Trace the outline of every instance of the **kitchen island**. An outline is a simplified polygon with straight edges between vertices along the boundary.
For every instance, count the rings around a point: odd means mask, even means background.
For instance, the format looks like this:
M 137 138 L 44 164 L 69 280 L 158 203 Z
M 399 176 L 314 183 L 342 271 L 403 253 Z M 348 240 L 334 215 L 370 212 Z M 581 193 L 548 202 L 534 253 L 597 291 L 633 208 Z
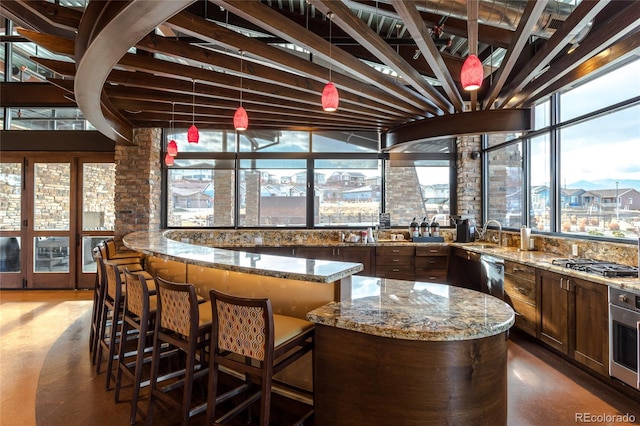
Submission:
M 316 324 L 315 361 L 314 365 L 315 421 L 318 425 L 432 425 L 450 424 L 505 425 L 507 417 L 507 332 L 514 322 L 514 312 L 506 303 L 494 297 L 471 290 L 446 285 L 355 276 L 353 280 L 351 298 L 325 305 L 310 312 L 306 317 Z
M 170 239 L 164 231 L 131 233 L 122 240 L 128 248 L 145 253 L 154 273 L 168 275 L 177 281 L 194 283 L 199 293 L 207 298 L 210 287 L 241 296 L 271 298 L 275 313 L 304 318 L 316 323 L 316 332 L 313 391 L 317 425 L 360 424 L 364 425 L 389 424 L 417 425 L 440 424 L 507 424 L 507 335 L 514 322 L 514 311 L 501 300 L 472 290 L 439 284 L 397 280 L 352 275 L 360 271 L 363 266 L 357 263 L 326 261 L 269 255 L 197 245 Z M 286 382 L 309 390 L 311 373 L 307 381 L 301 372 L 281 379 Z

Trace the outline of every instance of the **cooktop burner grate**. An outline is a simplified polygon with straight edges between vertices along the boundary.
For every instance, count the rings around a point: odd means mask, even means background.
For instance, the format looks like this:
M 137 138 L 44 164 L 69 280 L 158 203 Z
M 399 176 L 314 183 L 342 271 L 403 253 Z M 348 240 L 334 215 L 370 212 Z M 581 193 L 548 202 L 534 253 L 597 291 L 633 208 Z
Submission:
M 638 277 L 638 268 L 619 264 L 607 261 L 603 261 L 586 258 L 563 258 L 559 259 L 553 259 L 552 264 L 557 265 L 576 270 L 609 277 Z

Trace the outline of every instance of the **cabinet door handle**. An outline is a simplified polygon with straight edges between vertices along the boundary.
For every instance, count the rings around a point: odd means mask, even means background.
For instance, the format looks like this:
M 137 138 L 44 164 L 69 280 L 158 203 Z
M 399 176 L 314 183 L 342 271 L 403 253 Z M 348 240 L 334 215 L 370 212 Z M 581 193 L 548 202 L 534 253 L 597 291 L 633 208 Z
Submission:
M 564 278 L 560 278 L 560 288 L 564 290 Z
M 392 252 L 394 253 L 398 253 L 401 251 L 398 249 L 393 249 Z
M 398 262 L 401 260 L 397 259 L 392 259 L 392 262 Z
M 431 248 L 430 253 L 436 253 L 439 251 L 436 249 L 432 249 Z
M 394 272 L 398 272 L 401 270 L 398 268 L 393 268 L 392 271 Z

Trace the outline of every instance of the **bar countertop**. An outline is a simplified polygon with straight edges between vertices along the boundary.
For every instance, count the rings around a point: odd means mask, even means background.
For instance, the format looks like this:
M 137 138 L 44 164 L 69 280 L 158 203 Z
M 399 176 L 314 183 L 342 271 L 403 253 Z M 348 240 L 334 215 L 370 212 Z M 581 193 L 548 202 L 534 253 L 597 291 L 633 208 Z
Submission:
M 123 238 L 123 244 L 133 250 L 167 259 L 194 265 L 250 274 L 322 283 L 331 283 L 350 276 L 362 271 L 363 267 L 360 263 L 318 260 L 252 253 L 214 248 L 177 241 L 167 238 L 164 231 L 141 231 L 128 234 Z
M 499 299 L 476 291 L 448 285 L 358 276 L 352 277 L 350 298 L 343 297 L 342 302 L 332 302 L 307 313 L 307 319 L 317 324 L 349 330 L 371 335 L 405 340 L 428 341 L 455 341 L 476 339 L 496 335 L 506 331 L 514 324 L 515 318 L 513 309 L 506 303 Z

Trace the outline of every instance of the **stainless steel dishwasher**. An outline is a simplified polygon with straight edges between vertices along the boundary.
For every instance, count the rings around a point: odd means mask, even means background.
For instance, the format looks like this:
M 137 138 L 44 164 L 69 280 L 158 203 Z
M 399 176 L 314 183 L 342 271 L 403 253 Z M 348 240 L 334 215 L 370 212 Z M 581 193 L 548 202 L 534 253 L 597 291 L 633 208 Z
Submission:
M 481 269 L 481 291 L 496 297 L 502 300 L 504 299 L 504 259 L 482 254 L 480 257 Z

